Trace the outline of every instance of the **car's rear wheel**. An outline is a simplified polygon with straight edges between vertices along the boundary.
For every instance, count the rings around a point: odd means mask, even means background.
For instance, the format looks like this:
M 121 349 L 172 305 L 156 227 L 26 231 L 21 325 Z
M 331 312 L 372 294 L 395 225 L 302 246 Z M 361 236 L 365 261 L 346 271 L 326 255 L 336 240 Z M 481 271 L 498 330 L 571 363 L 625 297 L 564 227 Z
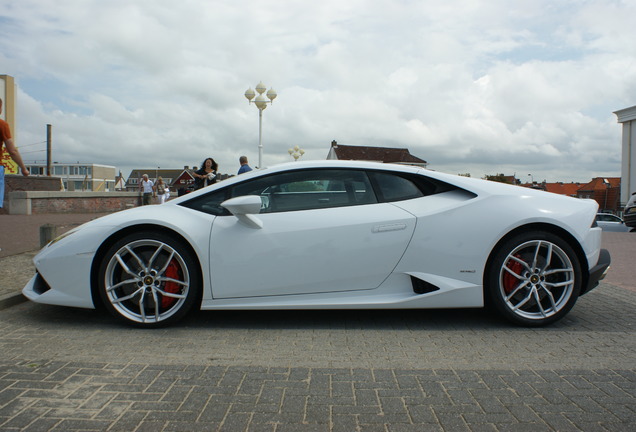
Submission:
M 515 236 L 504 242 L 495 253 L 487 278 L 485 290 L 488 300 L 502 316 L 515 323 L 527 326 L 540 326 L 552 323 L 564 317 L 574 305 L 579 295 L 582 282 L 582 273 L 579 259 L 570 245 L 558 236 L 548 232 L 527 232 Z
M 99 276 L 99 292 L 106 309 L 116 317 L 136 326 L 143 327 L 158 327 L 171 324 L 183 318 L 196 304 L 200 304 L 201 280 L 193 253 L 180 241 L 169 235 L 157 232 L 147 231 L 127 235 L 118 241 L 107 251 L 100 267 Z

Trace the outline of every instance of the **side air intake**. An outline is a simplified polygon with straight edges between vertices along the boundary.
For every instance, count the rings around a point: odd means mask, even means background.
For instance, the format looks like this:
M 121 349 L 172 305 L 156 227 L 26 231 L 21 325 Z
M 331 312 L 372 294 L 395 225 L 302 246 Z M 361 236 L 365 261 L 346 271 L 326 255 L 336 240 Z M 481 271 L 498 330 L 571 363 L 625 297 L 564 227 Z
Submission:
M 411 276 L 411 279 L 413 287 L 413 291 L 417 294 L 425 294 L 433 292 L 440 290 L 440 288 L 430 283 L 417 278 Z
M 44 279 L 39 273 L 36 273 L 36 277 L 35 282 L 33 287 L 33 291 L 39 295 L 43 294 L 51 289 L 47 282 Z

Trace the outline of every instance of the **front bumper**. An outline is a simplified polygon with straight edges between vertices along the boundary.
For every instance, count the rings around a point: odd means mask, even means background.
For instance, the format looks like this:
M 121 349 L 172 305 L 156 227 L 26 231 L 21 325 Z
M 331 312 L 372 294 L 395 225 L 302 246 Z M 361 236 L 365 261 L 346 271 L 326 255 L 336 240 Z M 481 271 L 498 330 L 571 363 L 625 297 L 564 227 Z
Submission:
M 591 269 L 587 286 L 583 287 L 580 296 L 590 291 L 598 285 L 600 280 L 602 280 L 606 275 L 611 263 L 611 258 L 609 252 L 605 249 L 601 249 L 600 252 L 598 261 L 596 265 Z

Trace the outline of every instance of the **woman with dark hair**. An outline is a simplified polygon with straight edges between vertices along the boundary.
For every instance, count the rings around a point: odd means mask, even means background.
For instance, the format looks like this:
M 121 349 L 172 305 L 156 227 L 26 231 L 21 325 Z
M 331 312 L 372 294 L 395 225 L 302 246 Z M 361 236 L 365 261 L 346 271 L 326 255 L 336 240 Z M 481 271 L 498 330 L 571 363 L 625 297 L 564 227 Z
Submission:
M 215 183 L 217 179 L 217 175 L 218 165 L 213 158 L 206 158 L 202 163 L 201 168 L 193 173 L 195 180 L 195 191 L 209 185 Z

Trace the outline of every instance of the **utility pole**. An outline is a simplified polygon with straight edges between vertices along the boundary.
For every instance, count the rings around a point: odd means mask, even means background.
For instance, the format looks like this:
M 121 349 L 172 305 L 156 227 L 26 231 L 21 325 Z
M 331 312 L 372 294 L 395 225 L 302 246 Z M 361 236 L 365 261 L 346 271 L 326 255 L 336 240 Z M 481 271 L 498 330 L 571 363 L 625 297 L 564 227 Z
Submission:
M 51 124 L 47 124 L 47 176 L 51 176 L 52 174 L 52 128 Z

